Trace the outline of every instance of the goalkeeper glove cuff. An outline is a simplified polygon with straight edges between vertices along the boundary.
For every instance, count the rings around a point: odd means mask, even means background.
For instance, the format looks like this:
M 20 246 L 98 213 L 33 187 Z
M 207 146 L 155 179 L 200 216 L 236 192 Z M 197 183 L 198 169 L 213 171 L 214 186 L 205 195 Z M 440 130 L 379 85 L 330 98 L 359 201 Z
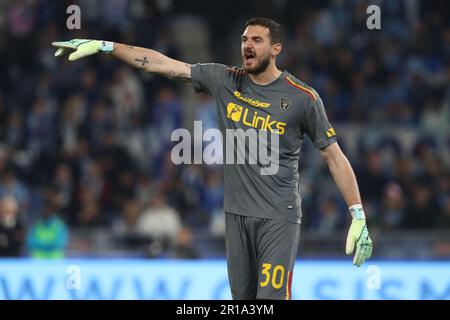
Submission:
M 356 204 L 349 207 L 349 210 L 351 214 L 353 219 L 357 220 L 361 220 L 365 219 L 365 215 L 361 204 Z
M 106 41 L 101 41 L 101 44 L 100 51 L 110 54 L 113 50 L 114 46 L 114 42 Z

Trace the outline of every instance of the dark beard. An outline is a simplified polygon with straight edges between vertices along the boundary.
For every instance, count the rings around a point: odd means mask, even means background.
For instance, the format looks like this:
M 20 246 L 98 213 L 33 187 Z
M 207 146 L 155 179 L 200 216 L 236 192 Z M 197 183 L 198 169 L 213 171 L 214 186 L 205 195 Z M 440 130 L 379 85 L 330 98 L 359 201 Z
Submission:
M 267 69 L 270 63 L 270 57 L 265 58 L 267 59 L 262 59 L 260 63 L 255 66 L 255 67 L 250 69 L 248 68 L 244 65 L 243 66 L 244 71 L 245 71 L 249 74 L 253 74 L 253 75 L 262 73 L 263 72 Z

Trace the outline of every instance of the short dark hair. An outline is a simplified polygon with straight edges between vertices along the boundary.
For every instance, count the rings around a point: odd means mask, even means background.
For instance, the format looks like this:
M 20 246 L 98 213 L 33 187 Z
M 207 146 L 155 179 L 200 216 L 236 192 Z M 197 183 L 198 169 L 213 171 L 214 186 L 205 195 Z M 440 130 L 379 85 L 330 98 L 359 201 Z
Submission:
M 284 33 L 283 29 L 280 24 L 269 18 L 259 17 L 255 17 L 246 21 L 245 26 L 246 27 L 255 25 L 259 25 L 265 27 L 269 29 L 269 35 L 271 39 L 271 44 L 279 43 L 283 44 L 284 42 Z

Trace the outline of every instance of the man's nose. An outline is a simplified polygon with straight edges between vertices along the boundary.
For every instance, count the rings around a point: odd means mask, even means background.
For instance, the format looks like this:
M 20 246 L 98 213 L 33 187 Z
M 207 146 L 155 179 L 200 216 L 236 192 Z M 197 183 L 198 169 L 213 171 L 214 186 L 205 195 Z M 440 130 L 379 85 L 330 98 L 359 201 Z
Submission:
M 254 48 L 252 44 L 245 44 L 244 46 L 244 50 L 254 50 Z

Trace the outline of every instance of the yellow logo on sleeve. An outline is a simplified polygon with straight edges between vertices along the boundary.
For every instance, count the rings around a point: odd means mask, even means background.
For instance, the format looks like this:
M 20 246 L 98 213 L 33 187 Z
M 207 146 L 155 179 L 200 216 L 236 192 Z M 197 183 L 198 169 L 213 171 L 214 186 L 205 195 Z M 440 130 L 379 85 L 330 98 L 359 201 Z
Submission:
M 336 134 L 333 128 L 329 128 L 326 133 L 327 133 L 327 137 L 330 138 L 336 135 Z

